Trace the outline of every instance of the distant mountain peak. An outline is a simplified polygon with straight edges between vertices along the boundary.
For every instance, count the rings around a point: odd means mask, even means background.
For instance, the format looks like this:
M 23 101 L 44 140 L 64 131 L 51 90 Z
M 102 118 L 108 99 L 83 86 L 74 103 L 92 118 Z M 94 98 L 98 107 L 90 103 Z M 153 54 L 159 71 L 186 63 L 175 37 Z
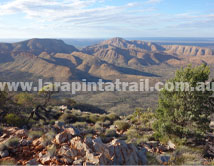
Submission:
M 128 41 L 123 38 L 119 37 L 114 37 L 116 38 L 111 38 L 107 40 L 103 41 L 106 42 L 108 41 L 109 42 L 126 42 Z
M 15 52 L 30 52 L 36 55 L 38 55 L 42 53 L 42 52 L 53 53 L 71 53 L 75 51 L 78 51 L 78 49 L 71 45 L 67 45 L 64 41 L 56 39 L 44 39 L 34 38 L 25 41 L 14 43 L 12 44 L 14 53 Z

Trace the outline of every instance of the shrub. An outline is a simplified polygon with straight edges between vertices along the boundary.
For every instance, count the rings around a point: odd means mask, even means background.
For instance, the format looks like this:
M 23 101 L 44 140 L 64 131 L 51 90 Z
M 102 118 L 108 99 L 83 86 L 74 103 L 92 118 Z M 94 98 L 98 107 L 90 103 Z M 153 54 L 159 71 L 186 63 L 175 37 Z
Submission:
M 87 123 L 85 122 L 76 122 L 72 125 L 75 127 L 80 128 L 86 128 L 87 127 Z
M 124 133 L 127 137 L 127 141 L 134 143 L 137 143 L 139 139 L 141 139 L 139 136 L 138 131 L 137 130 L 133 128 L 130 128 Z
M 11 113 L 8 114 L 4 117 L 4 121 L 8 124 L 12 126 L 22 127 L 20 126 L 24 125 L 25 121 L 15 114 Z
M 113 122 L 119 119 L 120 119 L 118 115 L 114 113 L 111 113 L 107 116 L 110 121 Z
M 113 129 L 107 129 L 105 133 L 105 136 L 108 137 L 117 137 L 119 135 L 115 132 L 117 131 Z
M 29 138 L 34 140 L 35 139 L 40 138 L 43 134 L 43 132 L 41 131 L 30 131 L 28 134 L 28 136 Z
M 138 133 L 139 132 L 135 129 L 131 128 L 129 129 L 124 133 L 130 138 L 135 138 L 139 136 Z
M 33 100 L 34 98 L 33 94 L 27 93 L 20 93 L 16 95 L 15 98 L 16 103 L 22 105 L 26 107 L 33 107 L 34 105 L 33 101 L 35 100 Z
M 112 124 L 111 121 L 107 120 L 103 122 L 103 126 L 106 127 L 108 127 Z
M 88 122 L 90 122 L 89 116 L 91 116 L 89 114 L 85 113 L 84 112 L 81 116 L 79 121 Z
M 164 89 L 160 92 L 159 99 L 159 104 L 155 114 L 157 120 L 156 121 L 153 126 L 157 137 L 161 138 L 161 137 L 174 135 L 180 138 L 186 138 L 194 136 L 200 137 L 205 135 L 209 130 L 209 122 L 208 117 L 214 112 L 212 104 L 209 102 L 213 99 L 209 97 L 212 95 L 212 92 L 206 90 L 206 86 L 212 86 L 208 83 L 204 88 L 205 91 L 186 91 L 181 89 L 170 91 Z M 168 82 L 176 84 L 176 82 L 188 82 L 189 86 L 194 88 L 199 87 L 198 83 L 204 83 L 208 80 L 210 71 L 209 67 L 205 65 L 194 67 L 190 66 L 181 69 L 176 72 L 174 78 L 168 81 Z
M 78 116 L 73 114 L 74 113 L 70 114 L 72 113 L 66 113 L 62 114 L 59 118 L 60 121 L 64 121 L 66 123 L 73 123 L 77 121 L 78 120 Z
M 103 121 L 103 122 L 107 120 L 108 120 L 108 116 L 105 114 L 101 115 L 100 114 L 99 121 Z
M 10 139 L 6 141 L 5 146 L 9 148 L 12 148 L 18 146 L 19 144 L 20 139 L 16 137 L 12 137 L 14 138 L 10 138 Z
M 0 108 L 3 108 L 6 103 L 8 94 L 7 93 L 6 91 L 0 91 Z
M 99 122 L 99 121 L 93 126 L 95 127 L 93 127 L 96 132 L 103 133 L 103 126 L 102 122 Z
M 127 120 L 131 120 L 133 117 L 133 115 L 131 114 L 127 116 L 126 119 Z
M 99 116 L 95 114 L 91 114 L 89 117 L 89 119 L 92 123 L 96 123 L 99 119 Z
M 128 122 L 121 120 L 117 120 L 119 121 L 115 121 L 114 124 L 115 126 L 116 124 L 117 129 L 121 131 L 126 131 L 130 126 Z

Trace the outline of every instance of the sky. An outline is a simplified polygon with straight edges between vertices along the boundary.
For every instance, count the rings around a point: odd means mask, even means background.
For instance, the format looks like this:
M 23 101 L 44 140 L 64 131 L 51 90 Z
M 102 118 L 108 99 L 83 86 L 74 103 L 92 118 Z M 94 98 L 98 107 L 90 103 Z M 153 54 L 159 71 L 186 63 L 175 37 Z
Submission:
M 214 0 L 0 0 L 0 38 L 99 38 L 122 37 L 214 37 Z

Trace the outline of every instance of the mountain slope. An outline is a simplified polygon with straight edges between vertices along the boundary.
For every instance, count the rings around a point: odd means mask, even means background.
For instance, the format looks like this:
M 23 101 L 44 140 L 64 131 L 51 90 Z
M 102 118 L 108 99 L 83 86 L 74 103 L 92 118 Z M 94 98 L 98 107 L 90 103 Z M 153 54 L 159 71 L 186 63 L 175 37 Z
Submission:
M 120 38 L 112 38 L 114 39 L 107 40 L 95 45 L 84 48 L 82 51 L 86 53 L 91 54 L 97 57 L 102 60 L 115 65 L 124 66 L 136 69 L 139 69 L 147 66 L 156 65 L 166 64 L 175 65 L 184 65 L 188 63 L 199 64 L 204 62 L 210 64 L 209 57 L 214 55 L 214 51 L 209 48 L 197 47 L 193 46 L 171 45 L 161 45 L 154 43 L 150 42 L 138 41 L 128 41 L 124 39 Z
M 166 61 L 170 59 L 177 59 L 177 58 L 168 54 L 164 52 L 165 48 L 157 44 L 149 42 L 137 41 L 128 41 L 121 38 L 114 38 L 109 40 L 102 42 L 99 44 L 82 49 L 82 51 L 86 53 L 91 54 L 109 63 L 122 66 L 127 66 L 135 68 L 139 68 L 143 66 L 152 65 L 157 65 Z
M 214 51 L 212 49 L 208 48 L 198 47 L 194 46 L 190 46 L 174 45 L 164 45 L 166 46 L 162 46 L 166 49 L 165 51 L 170 54 L 184 55 L 187 56 L 205 56 L 214 55 Z
M 114 80 L 117 78 L 121 78 L 124 80 L 134 80 L 147 77 L 155 77 L 167 74 L 165 72 L 160 74 L 160 73 L 157 69 L 161 70 L 162 67 L 167 68 L 169 70 L 173 67 L 183 66 L 189 63 L 198 64 L 205 63 L 210 64 L 214 64 L 213 50 L 205 48 L 190 46 L 166 45 L 159 45 L 154 43 L 141 41 L 128 41 L 121 38 L 112 38 L 114 39 L 107 40 L 95 45 L 84 48 L 80 51 L 73 46 L 65 44 L 62 40 L 48 39 L 33 39 L 11 44 L 5 43 L 0 43 L 0 73 L 22 73 L 26 74 L 30 77 L 40 77 L 52 79 L 60 81 L 69 80 L 78 80 L 85 79 L 92 80 L 101 78 L 105 80 Z M 154 65 L 156 69 L 152 69 Z
M 42 52 L 46 52 L 50 54 L 53 53 L 71 53 L 75 51 L 78 51 L 78 49 L 77 49 L 73 46 L 65 44 L 62 40 L 52 39 L 30 39 L 32 40 L 28 40 L 16 43 L 10 44 L 0 43 L 0 47 L 1 53 L 6 52 L 11 52 L 15 53 L 26 52 L 33 53 L 31 54 L 38 55 L 42 53 Z

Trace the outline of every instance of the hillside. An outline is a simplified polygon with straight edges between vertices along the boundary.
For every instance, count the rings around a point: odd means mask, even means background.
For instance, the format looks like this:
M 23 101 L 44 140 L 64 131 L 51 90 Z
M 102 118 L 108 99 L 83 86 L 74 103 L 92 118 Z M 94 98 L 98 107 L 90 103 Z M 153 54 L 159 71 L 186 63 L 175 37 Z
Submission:
M 0 43 L 0 49 L 2 53 L 4 52 L 8 52 L 16 54 L 16 53 L 25 52 L 31 53 L 35 55 L 38 55 L 42 53 L 42 52 L 46 52 L 50 54 L 53 53 L 71 53 L 75 51 L 78 51 L 78 49 L 77 49 L 73 46 L 65 44 L 62 40 L 52 39 L 31 39 L 29 40 L 28 40 L 11 44 L 4 43 Z
M 100 78 L 107 80 L 113 80 L 117 78 L 127 78 L 141 77 L 142 78 L 151 76 L 155 76 L 153 74 L 131 69 L 127 65 L 122 68 L 116 64 L 110 63 L 91 54 L 84 53 L 79 51 L 75 47 L 65 44 L 62 40 L 48 39 L 32 39 L 25 41 L 21 42 L 12 44 L 2 43 L 0 45 L 0 58 L 1 62 L 0 67 L 2 73 L 7 72 L 15 73 L 19 72 L 28 73 L 32 75 L 30 79 L 36 77 L 41 77 L 60 81 L 65 80 L 80 80 L 84 78 L 90 79 L 92 80 Z M 129 64 L 136 64 L 135 59 L 131 59 Z M 115 63 L 117 60 L 115 58 Z M 127 59 L 127 57 L 124 58 Z
M 23 80 L 24 76 L 27 75 L 30 80 L 41 77 L 48 79 L 61 81 L 74 80 L 80 80 L 84 78 L 91 80 L 96 80 L 100 78 L 107 80 L 114 80 L 117 78 L 127 81 L 127 80 L 131 81 L 138 80 L 141 78 L 154 78 L 159 77 L 167 78 L 171 71 L 178 67 L 187 65 L 188 63 L 197 64 L 206 63 L 211 65 L 214 64 L 213 53 L 212 49 L 192 46 L 168 45 L 160 45 L 152 42 L 136 41 L 130 41 L 120 38 L 113 38 L 91 46 L 78 50 L 73 46 L 66 44 L 61 40 L 51 39 L 33 39 L 11 44 L 5 43 L 0 43 L 0 73 L 1 77 L 9 77 L 5 80 L 11 80 L 15 74 L 17 79 Z M 167 65 L 168 71 L 165 70 Z

